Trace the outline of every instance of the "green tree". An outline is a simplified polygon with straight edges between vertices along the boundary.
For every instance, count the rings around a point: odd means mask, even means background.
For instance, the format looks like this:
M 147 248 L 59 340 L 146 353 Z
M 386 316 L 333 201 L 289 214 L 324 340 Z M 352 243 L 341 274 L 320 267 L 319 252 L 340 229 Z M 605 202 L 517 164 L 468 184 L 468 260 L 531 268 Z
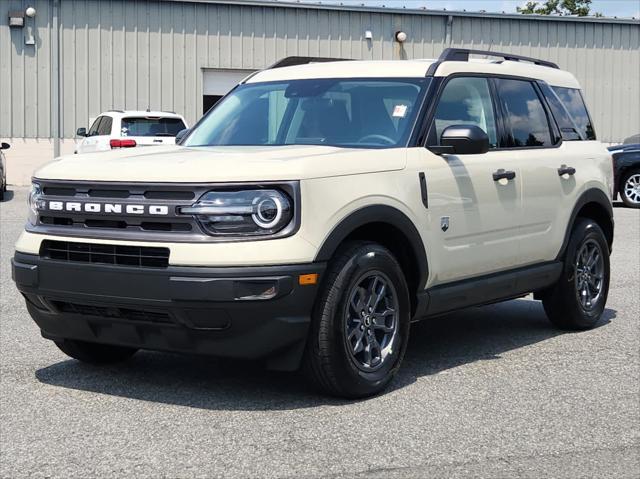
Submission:
M 592 0 L 547 0 L 545 1 L 528 1 L 524 7 L 517 7 L 517 12 L 524 14 L 555 15 L 569 15 L 586 16 L 590 14 Z M 603 16 L 599 13 L 595 13 L 595 16 Z

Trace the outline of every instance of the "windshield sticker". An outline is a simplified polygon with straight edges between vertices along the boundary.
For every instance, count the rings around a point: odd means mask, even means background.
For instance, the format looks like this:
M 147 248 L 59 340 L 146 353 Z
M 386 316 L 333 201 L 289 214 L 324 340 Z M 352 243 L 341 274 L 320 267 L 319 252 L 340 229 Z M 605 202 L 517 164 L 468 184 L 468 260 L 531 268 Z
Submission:
M 407 105 L 396 105 L 394 108 L 392 116 L 398 118 L 403 118 L 406 116 L 407 110 Z

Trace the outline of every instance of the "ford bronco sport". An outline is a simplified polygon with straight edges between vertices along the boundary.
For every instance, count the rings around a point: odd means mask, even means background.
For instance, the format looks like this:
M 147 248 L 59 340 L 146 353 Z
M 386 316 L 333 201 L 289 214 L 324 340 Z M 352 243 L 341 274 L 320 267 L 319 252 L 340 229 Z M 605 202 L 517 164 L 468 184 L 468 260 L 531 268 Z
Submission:
M 121 362 L 141 348 L 264 360 L 271 369 L 294 370 L 302 366 L 312 380 L 329 394 L 352 398 L 369 396 L 384 390 L 398 370 L 407 346 L 411 321 L 469 307 L 535 294 L 552 323 L 563 329 L 591 329 L 603 314 L 609 286 L 609 257 L 613 240 L 611 155 L 596 138 L 575 77 L 549 62 L 502 53 L 447 49 L 437 61 L 326 61 L 316 58 L 290 58 L 245 79 L 173 146 L 112 151 L 94 156 L 60 158 L 36 171 L 30 196 L 30 217 L 16 247 L 12 273 L 29 311 L 44 335 L 72 358 L 93 363 Z M 469 58 L 479 54 L 495 60 Z

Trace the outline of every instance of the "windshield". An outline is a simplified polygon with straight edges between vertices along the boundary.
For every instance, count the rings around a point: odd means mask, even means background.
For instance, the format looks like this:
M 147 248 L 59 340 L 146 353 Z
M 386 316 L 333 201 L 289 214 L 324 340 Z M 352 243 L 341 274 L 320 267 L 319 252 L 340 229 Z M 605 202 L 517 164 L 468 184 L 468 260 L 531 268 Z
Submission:
M 250 145 L 323 145 L 364 148 L 398 147 L 406 145 L 428 83 L 426 79 L 328 79 L 298 80 L 240 85 L 204 117 L 184 142 L 184 146 Z
M 184 122 L 179 118 L 142 117 L 127 117 L 122 119 L 121 124 L 121 136 L 128 136 L 149 137 L 160 136 L 175 137 L 179 131 L 186 128 Z

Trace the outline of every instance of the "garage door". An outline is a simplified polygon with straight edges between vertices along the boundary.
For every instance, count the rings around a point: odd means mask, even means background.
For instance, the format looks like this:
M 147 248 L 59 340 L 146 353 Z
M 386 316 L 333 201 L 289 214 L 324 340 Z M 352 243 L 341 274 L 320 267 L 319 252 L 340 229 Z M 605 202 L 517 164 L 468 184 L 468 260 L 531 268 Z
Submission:
M 239 83 L 239 82 L 254 71 L 250 70 L 228 69 L 207 69 L 202 73 L 204 74 L 203 85 L 203 112 L 207 112 L 218 100 Z

